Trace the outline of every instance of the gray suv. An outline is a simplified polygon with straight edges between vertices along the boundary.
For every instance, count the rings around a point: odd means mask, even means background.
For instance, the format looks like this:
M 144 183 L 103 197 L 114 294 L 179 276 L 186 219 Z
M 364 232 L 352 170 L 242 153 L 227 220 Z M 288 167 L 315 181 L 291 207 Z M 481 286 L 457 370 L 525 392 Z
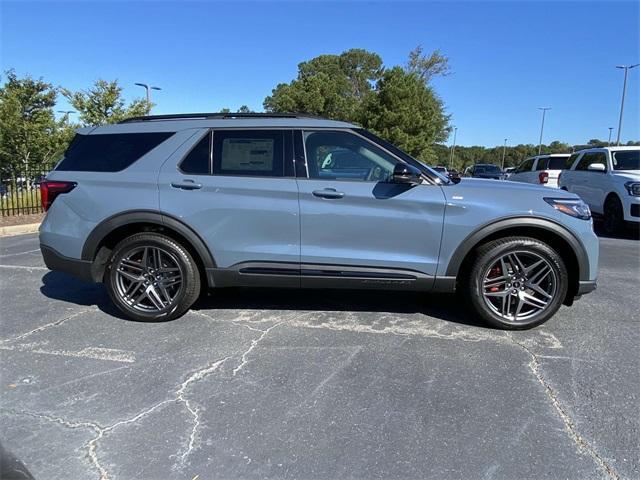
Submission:
M 353 124 L 301 115 L 249 114 L 186 114 L 133 118 L 117 124 L 81 129 L 58 164 L 41 185 L 43 207 L 48 211 L 40 229 L 41 250 L 47 266 L 93 282 L 104 282 L 114 303 L 130 318 L 151 321 L 172 319 L 185 314 L 204 288 L 249 287 L 334 288 L 461 292 L 479 316 L 495 326 L 511 329 L 528 328 L 546 321 L 564 304 L 596 288 L 598 247 L 588 207 L 572 193 L 525 184 L 466 178 L 455 184 L 389 143 Z

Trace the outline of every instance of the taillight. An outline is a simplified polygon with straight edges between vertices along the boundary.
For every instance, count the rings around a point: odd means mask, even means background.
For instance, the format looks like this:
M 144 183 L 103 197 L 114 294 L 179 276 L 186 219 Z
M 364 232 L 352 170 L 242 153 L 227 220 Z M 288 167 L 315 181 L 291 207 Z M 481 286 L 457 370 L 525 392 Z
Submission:
M 545 184 L 548 182 L 548 178 L 549 176 L 548 172 L 543 171 L 539 173 L 539 183 L 541 184 Z
M 44 181 L 40 183 L 41 201 L 42 208 L 45 212 L 49 209 L 56 197 L 60 194 L 67 193 L 74 189 L 76 185 L 76 182 L 56 181 Z

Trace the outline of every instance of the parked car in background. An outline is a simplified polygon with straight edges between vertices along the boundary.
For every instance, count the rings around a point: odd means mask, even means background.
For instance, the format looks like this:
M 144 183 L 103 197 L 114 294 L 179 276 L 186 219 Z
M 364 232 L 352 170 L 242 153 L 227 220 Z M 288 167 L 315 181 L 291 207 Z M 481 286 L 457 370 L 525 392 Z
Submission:
M 513 174 L 507 178 L 508 180 L 542 185 L 557 188 L 558 186 L 558 178 L 561 171 L 570 167 L 566 165 L 571 154 L 546 154 L 525 159 L 515 170 Z
M 451 180 L 455 182 L 457 182 L 460 180 L 460 176 L 456 169 L 448 169 L 444 166 L 439 165 L 439 166 L 432 167 L 435 171 L 443 175 L 444 175 Z
M 48 212 L 40 228 L 41 251 L 47 267 L 104 284 L 114 304 L 129 318 L 150 321 L 169 320 L 183 315 L 200 295 L 201 288 L 246 287 L 341 288 L 451 292 L 460 291 L 481 318 L 500 328 L 521 329 L 544 323 L 563 305 L 596 288 L 598 245 L 587 206 L 574 194 L 529 185 L 471 179 L 455 184 L 381 138 L 351 123 L 287 114 L 183 114 L 132 118 L 115 125 L 81 128 L 66 153 L 41 186 L 43 206 Z
M 475 164 L 465 169 L 465 176 L 476 178 L 493 179 L 504 179 L 504 174 L 501 169 L 501 168 L 496 165 L 492 164 Z
M 626 222 L 637 227 L 640 225 L 640 147 L 603 147 L 583 150 L 572 155 L 567 163 L 571 165 L 570 169 L 562 172 L 559 181 L 560 188 L 579 195 L 589 206 L 594 214 L 604 217 L 604 228 L 607 233 L 616 233 L 622 230 Z
M 509 179 L 516 169 L 516 167 L 506 167 L 503 172 L 505 177 L 505 179 Z

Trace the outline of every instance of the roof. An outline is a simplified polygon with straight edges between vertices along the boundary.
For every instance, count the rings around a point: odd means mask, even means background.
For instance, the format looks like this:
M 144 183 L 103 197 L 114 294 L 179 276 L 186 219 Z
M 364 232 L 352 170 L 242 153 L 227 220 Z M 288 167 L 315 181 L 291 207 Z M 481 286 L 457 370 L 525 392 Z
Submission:
M 593 147 L 580 150 L 574 153 L 586 152 L 585 151 L 599 150 L 622 151 L 627 151 L 640 150 L 640 146 L 606 146 L 602 147 Z
M 80 133 L 94 133 L 98 134 L 113 133 L 176 131 L 189 129 L 212 128 L 344 128 L 358 128 L 358 126 L 351 123 L 317 117 L 305 114 L 288 114 L 254 113 L 246 114 L 232 113 L 228 114 L 214 113 L 190 113 L 146 116 L 127 119 L 117 124 L 105 125 L 95 128 L 80 129 Z

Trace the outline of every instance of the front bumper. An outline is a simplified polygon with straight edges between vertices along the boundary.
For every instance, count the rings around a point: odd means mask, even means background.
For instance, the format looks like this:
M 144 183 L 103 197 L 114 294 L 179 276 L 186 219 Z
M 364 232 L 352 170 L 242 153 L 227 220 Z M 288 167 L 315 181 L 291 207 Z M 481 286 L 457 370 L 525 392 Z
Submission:
M 86 281 L 94 281 L 92 275 L 92 262 L 78 259 L 69 258 L 61 254 L 54 249 L 40 243 L 40 248 L 45 264 L 50 270 L 63 272 Z
M 597 287 L 597 281 L 595 280 L 592 280 L 588 281 L 579 281 L 578 290 L 576 294 L 576 296 L 580 296 L 594 291 Z

